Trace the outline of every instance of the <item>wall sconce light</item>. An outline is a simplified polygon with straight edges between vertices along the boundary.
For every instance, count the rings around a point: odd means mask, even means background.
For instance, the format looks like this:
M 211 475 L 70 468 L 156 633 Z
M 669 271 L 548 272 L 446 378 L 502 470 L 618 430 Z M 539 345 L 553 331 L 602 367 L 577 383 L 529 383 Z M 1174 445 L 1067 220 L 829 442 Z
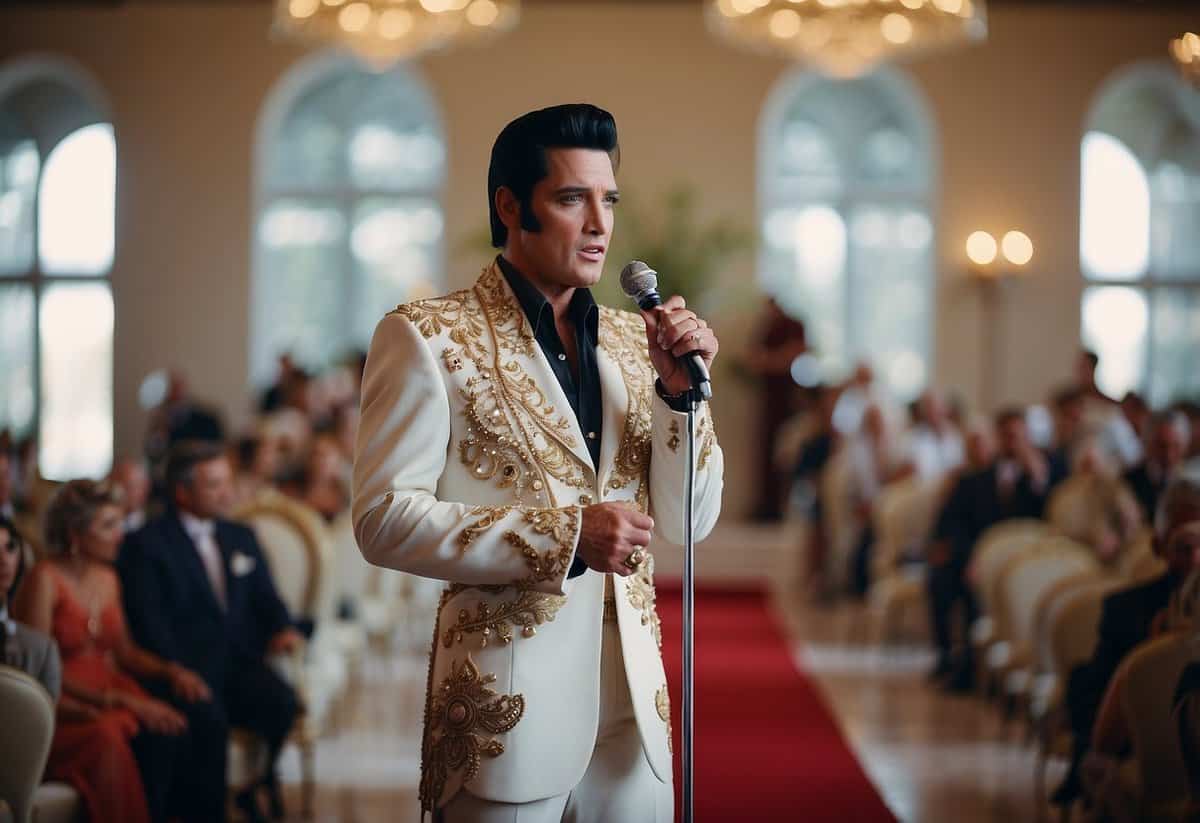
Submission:
M 970 264 L 969 271 L 973 276 L 990 279 L 1001 278 L 1022 273 L 1034 256 L 1034 246 L 1028 235 L 1018 230 L 1009 230 L 998 243 L 994 236 L 982 229 L 970 234 L 966 242 L 966 252 Z

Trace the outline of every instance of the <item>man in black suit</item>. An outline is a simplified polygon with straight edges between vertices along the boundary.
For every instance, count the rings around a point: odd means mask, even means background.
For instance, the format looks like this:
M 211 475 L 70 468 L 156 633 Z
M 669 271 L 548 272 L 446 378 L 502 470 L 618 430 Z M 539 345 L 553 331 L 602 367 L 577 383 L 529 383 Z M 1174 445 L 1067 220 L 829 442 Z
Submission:
M 929 554 L 928 593 L 938 659 L 934 673 L 936 677 L 951 675 L 947 685 L 954 690 L 968 690 L 973 686 L 974 666 L 967 629 L 979 614 L 974 594 L 966 579 L 966 572 L 975 542 L 989 526 L 1010 518 L 1038 517 L 1042 514 L 1050 484 L 1050 470 L 1046 457 L 1029 442 L 1023 411 L 1009 408 L 996 416 L 999 445 L 997 459 L 984 469 L 963 475 L 955 484 L 936 522 Z M 963 652 L 956 662 L 952 657 L 952 613 L 960 601 L 964 610 Z
M 251 529 L 224 519 L 233 499 L 233 472 L 220 444 L 189 441 L 174 448 L 168 461 L 167 484 L 172 500 L 167 512 L 127 538 L 119 562 L 127 621 L 138 642 L 161 657 L 195 671 L 206 681 L 213 695 L 212 702 L 177 705 L 188 717 L 190 731 L 172 789 L 172 806 L 183 819 L 208 822 L 225 820 L 226 758 L 229 726 L 243 727 L 266 739 L 272 759 L 268 788 L 274 817 L 281 815 L 274 763 L 299 710 L 296 693 L 265 664 L 264 656 L 296 650 L 302 641 L 277 593 L 264 555 Z M 253 789 L 237 798 L 238 805 L 253 820 L 261 819 Z
M 1156 510 L 1158 499 L 1174 471 L 1183 463 L 1190 437 L 1188 419 L 1179 412 L 1166 412 L 1155 415 L 1150 428 L 1145 460 L 1125 473 L 1123 479 L 1130 488 L 1141 507 L 1146 522 L 1151 522 Z
M 1200 479 L 1197 472 L 1182 472 L 1171 481 L 1163 494 L 1155 517 L 1154 550 L 1163 557 L 1168 567 L 1165 573 L 1146 582 L 1111 593 L 1103 601 L 1096 648 L 1090 660 L 1074 669 L 1068 678 L 1066 702 L 1075 742 L 1071 767 L 1064 782 L 1055 792 L 1051 800 L 1057 804 L 1069 804 L 1080 795 L 1078 768 L 1090 745 L 1095 718 L 1113 675 L 1128 653 L 1149 637 L 1152 623 L 1167 606 L 1171 596 L 1187 577 L 1193 566 L 1191 550 L 1167 553 L 1171 537 L 1180 527 L 1200 519 Z

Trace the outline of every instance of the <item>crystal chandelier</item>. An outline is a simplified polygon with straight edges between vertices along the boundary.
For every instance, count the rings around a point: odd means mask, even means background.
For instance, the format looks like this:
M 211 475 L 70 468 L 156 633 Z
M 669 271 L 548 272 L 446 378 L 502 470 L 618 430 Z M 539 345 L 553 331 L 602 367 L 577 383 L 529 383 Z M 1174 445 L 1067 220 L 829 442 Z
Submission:
M 456 43 L 474 40 L 512 29 L 519 18 L 519 0 L 276 0 L 274 28 L 280 35 L 308 42 L 344 46 L 378 68 Z
M 1173 59 L 1182 76 L 1193 85 L 1200 89 L 1200 34 L 1189 32 L 1171 41 L 1170 50 Z
M 708 25 L 717 33 L 738 44 L 762 52 L 780 55 L 805 62 L 830 75 L 857 76 L 883 60 L 912 55 L 987 37 L 985 0 L 711 0 L 707 8 Z

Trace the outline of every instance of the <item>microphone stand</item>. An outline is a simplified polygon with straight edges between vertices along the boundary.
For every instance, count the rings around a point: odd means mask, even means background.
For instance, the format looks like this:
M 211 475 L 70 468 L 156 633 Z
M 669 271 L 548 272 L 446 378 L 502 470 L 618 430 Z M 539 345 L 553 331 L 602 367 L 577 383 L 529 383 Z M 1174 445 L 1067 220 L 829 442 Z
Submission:
M 693 823 L 694 819 L 694 618 L 694 502 L 695 456 L 694 446 L 695 430 L 695 416 L 701 401 L 700 393 L 693 388 L 688 395 L 687 430 L 685 453 L 685 487 L 683 517 L 684 551 L 683 602 L 683 647 L 682 722 L 682 818 L 683 823 Z

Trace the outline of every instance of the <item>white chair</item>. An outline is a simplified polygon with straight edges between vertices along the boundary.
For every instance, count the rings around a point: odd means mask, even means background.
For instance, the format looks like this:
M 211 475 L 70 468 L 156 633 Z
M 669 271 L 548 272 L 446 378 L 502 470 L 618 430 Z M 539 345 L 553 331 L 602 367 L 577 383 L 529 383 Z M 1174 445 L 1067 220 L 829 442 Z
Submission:
M 923 482 L 914 477 L 884 488 L 875 505 L 875 532 L 877 537 L 872 556 L 872 582 L 868 595 L 868 602 L 874 621 L 874 635 L 878 643 L 889 642 L 903 624 L 905 615 L 911 611 L 923 609 L 926 601 L 926 575 L 923 565 L 901 562 L 924 546 L 932 523 L 933 511 L 941 495 L 941 482 Z
M 1033 631 L 1041 599 L 1059 582 L 1078 575 L 1098 572 L 1099 568 L 1094 556 L 1086 546 L 1064 537 L 1052 537 L 1038 542 L 1035 547 L 1011 559 L 1000 577 L 995 614 L 995 641 L 988 648 L 986 660 L 989 677 L 1002 686 L 1002 695 L 1019 699 L 1027 693 L 1030 685 L 1033 644 Z
M 825 579 L 831 591 L 841 591 L 846 588 L 850 557 L 859 538 L 861 527 L 851 502 L 850 483 L 851 479 L 849 459 L 845 447 L 841 446 L 831 456 L 822 471 L 820 479 L 820 493 L 823 507 L 827 542 L 824 566 Z
M 328 532 L 319 514 L 302 504 L 277 493 L 267 493 L 257 497 L 236 512 L 234 517 L 252 527 L 270 562 L 272 575 L 279 594 L 293 616 L 313 620 L 314 633 L 306 647 L 295 657 L 277 662 L 300 698 L 304 709 L 288 739 L 298 747 L 301 758 L 303 811 L 306 816 L 311 814 L 315 784 L 315 743 L 331 703 L 339 696 L 346 682 L 345 664 L 327 629 L 334 616 L 334 592 L 327 584 L 332 563 L 332 551 Z M 243 752 L 238 755 L 239 762 L 255 764 L 260 761 L 253 753 Z
M 1012 519 L 990 526 L 978 539 L 974 548 L 968 576 L 974 585 L 978 600 L 981 616 L 971 628 L 971 639 L 974 646 L 980 649 L 986 648 L 993 640 L 995 629 L 994 613 L 999 596 L 997 588 L 1003 571 L 1014 557 L 1033 547 L 1039 539 L 1048 533 L 1050 527 L 1042 521 L 1034 519 Z
M 1139 821 L 1180 820 L 1189 803 L 1190 795 L 1187 771 L 1172 712 L 1174 691 L 1191 652 L 1188 636 L 1180 632 L 1156 637 L 1137 647 L 1121 665 L 1126 669 L 1121 706 L 1131 733 L 1137 777 L 1134 793 L 1139 799 Z
M 4 718 L 0 725 L 0 797 L 8 806 L 15 823 L 29 823 L 33 820 L 34 798 L 42 778 L 54 732 L 54 704 L 51 697 L 36 679 L 17 669 L 0 665 L 0 704 L 3 708 Z

